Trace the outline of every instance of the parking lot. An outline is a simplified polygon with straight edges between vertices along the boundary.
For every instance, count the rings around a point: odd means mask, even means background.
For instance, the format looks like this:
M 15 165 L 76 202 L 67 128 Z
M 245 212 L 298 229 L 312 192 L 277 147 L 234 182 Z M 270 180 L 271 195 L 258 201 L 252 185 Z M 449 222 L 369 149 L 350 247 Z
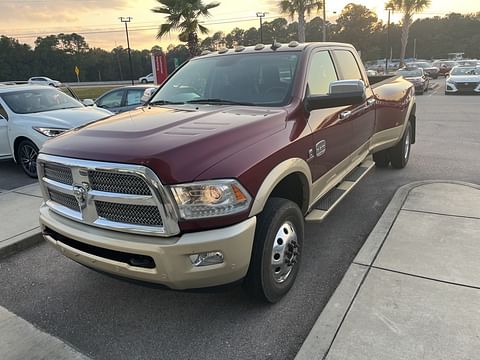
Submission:
M 410 162 L 404 170 L 378 169 L 373 170 L 322 224 L 307 224 L 303 263 L 296 284 L 283 300 L 271 307 L 250 300 L 238 287 L 181 292 L 121 281 L 87 269 L 65 258 L 44 243 L 0 261 L 0 304 L 45 331 L 66 341 L 83 353 L 94 358 L 110 359 L 183 358 L 214 359 L 289 359 L 293 358 L 350 264 L 398 187 L 416 180 L 439 179 L 478 183 L 480 171 L 480 128 L 478 124 L 479 98 L 474 96 L 444 97 L 444 78 L 432 81 L 436 86 L 424 95 L 417 97 L 417 143 L 413 146 Z M 10 162 L 1 162 L 0 167 L 0 189 L 10 189 L 33 182 Z

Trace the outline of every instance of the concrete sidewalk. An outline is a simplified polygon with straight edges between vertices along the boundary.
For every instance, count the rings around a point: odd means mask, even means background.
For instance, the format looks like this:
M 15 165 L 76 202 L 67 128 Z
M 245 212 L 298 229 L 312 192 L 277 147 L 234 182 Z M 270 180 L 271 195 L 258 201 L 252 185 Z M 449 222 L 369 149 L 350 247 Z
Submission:
M 40 232 L 39 219 L 39 209 L 42 202 L 42 195 L 38 183 L 7 191 L 3 189 L 0 193 L 0 258 L 6 257 L 15 252 L 30 246 L 43 240 Z
M 347 272 L 334 294 L 318 319 L 297 355 L 296 360 L 325 359 L 332 360 L 343 359 L 367 360 L 400 359 L 464 360 L 480 358 L 480 185 L 446 182 L 417 182 L 399 189 Z

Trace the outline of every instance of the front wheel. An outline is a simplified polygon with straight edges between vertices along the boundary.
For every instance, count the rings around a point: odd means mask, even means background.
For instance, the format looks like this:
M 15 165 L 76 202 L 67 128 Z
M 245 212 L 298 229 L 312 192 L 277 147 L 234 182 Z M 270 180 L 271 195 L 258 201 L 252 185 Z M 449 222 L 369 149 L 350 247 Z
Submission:
M 254 296 L 264 301 L 274 303 L 281 299 L 292 287 L 298 272 L 301 257 L 304 234 L 304 224 L 302 212 L 296 203 L 282 198 L 270 198 L 267 203 L 262 213 L 258 216 L 250 266 L 244 282 L 245 289 Z
M 146 79 L 142 79 L 141 82 L 142 84 L 146 84 L 147 82 L 147 80 Z
M 18 161 L 22 167 L 24 171 L 29 177 L 36 178 L 37 174 L 36 162 L 38 154 L 38 147 L 29 140 L 23 140 L 19 145 L 17 153 L 18 155 Z

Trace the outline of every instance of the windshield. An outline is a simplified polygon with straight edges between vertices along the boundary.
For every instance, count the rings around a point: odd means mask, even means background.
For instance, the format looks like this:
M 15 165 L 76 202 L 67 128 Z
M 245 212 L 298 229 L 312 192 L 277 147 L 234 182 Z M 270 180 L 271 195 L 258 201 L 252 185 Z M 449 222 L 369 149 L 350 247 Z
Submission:
M 53 88 L 47 88 L 43 89 L 31 89 L 2 94 L 3 99 L 13 112 L 20 114 L 36 113 L 62 109 L 77 108 L 82 108 L 83 105 L 69 96 Z
M 409 70 L 399 70 L 398 69 L 397 74 L 402 76 L 405 77 L 419 77 L 423 76 L 423 73 L 421 69 L 413 69 Z
M 431 65 L 425 62 L 420 62 L 418 63 L 413 63 L 411 64 L 412 68 L 414 65 L 414 67 L 423 68 L 429 68 L 430 66 Z
M 151 100 L 150 104 L 186 103 L 191 102 L 213 104 L 230 104 L 272 106 L 281 106 L 286 104 L 290 101 L 292 86 L 299 57 L 299 53 L 286 53 L 250 54 L 227 55 L 205 58 L 198 58 L 191 61 L 174 74 Z
M 480 75 L 480 68 L 476 67 L 457 67 L 453 69 L 452 68 L 451 75 Z

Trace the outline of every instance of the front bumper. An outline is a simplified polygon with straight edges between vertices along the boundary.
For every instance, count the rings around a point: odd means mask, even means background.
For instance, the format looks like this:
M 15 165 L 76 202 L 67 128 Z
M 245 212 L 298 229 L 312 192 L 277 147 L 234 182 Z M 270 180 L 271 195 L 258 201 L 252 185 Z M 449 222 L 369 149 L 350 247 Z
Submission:
M 480 94 L 480 83 L 448 83 L 447 81 L 446 85 L 445 90 L 446 93 L 469 94 Z
M 115 231 L 97 228 L 70 220 L 54 213 L 43 204 L 40 210 L 40 222 L 45 239 L 66 256 L 83 265 L 105 272 L 119 276 L 137 280 L 162 284 L 174 289 L 202 288 L 230 283 L 242 279 L 246 274 L 249 266 L 256 224 L 256 217 L 250 218 L 238 224 L 225 228 L 186 234 L 177 237 L 165 238 L 123 233 Z M 222 253 L 224 257 L 223 263 L 207 266 L 195 267 L 190 259 L 189 255 L 217 251 Z M 109 258 L 109 252 L 114 253 L 136 255 L 153 259 L 153 267 L 148 268 L 132 265 L 117 258 Z M 94 253 L 85 250 L 85 246 L 75 247 L 72 243 L 86 244 L 86 248 L 101 249 Z M 62 240 L 67 237 L 71 242 Z

